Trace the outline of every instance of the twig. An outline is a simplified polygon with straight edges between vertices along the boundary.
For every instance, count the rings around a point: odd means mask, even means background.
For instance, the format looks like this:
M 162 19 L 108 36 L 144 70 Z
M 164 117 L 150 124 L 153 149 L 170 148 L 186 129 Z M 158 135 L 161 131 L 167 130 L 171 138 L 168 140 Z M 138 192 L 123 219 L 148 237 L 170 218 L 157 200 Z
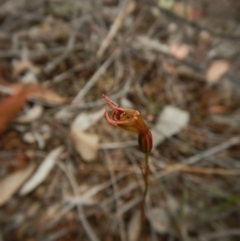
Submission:
M 166 170 L 163 172 L 165 173 L 160 173 L 160 176 L 157 178 L 160 178 L 170 173 L 178 171 L 192 173 L 196 173 L 210 175 L 234 176 L 239 176 L 240 174 L 240 169 L 236 169 L 230 168 L 232 169 L 222 168 L 211 168 L 195 166 L 183 165 L 180 164 L 170 165 L 163 166 L 158 164 L 154 164 L 155 169 L 157 170 L 158 168 Z M 139 174 L 140 173 L 139 168 L 138 166 L 118 166 L 112 165 L 111 168 L 115 171 L 123 173 L 135 173 Z M 106 172 L 105 168 L 101 166 L 95 166 L 94 168 L 94 172 Z M 87 192 L 81 196 L 81 199 L 85 200 L 90 197 L 94 194 L 87 194 Z M 132 183 L 131 189 L 133 190 L 138 186 L 135 182 L 133 185 Z M 154 179 L 150 179 L 151 182 L 153 182 L 155 178 Z M 155 170 L 156 175 L 158 175 L 159 174 Z M 151 166 L 151 170 L 152 168 L 154 166 Z M 120 194 L 120 190 L 119 195 L 123 194 Z
M 102 57 L 105 51 L 110 44 L 113 39 L 117 33 L 123 22 L 123 21 L 127 14 L 131 13 L 135 7 L 135 5 L 133 1 L 131 0 L 125 0 L 125 1 L 121 10 L 116 18 L 109 31 L 106 37 L 103 41 L 98 51 L 97 52 L 97 57 L 100 58 Z
M 71 203 L 67 204 L 63 204 L 61 207 L 61 211 L 54 216 L 54 219 L 47 223 L 47 228 L 46 226 L 45 230 L 50 230 L 56 225 L 57 225 L 60 220 L 62 220 L 62 218 L 74 208 L 76 207 L 76 205 Z
M 71 110 L 76 110 L 92 108 L 94 107 L 94 108 L 102 106 L 106 103 L 104 99 L 103 101 L 102 97 L 101 99 L 95 101 L 91 101 L 86 103 L 78 103 L 78 102 L 75 104 L 67 105 L 66 108 L 67 109 L 70 111 Z M 127 87 L 129 87 L 130 82 L 129 79 L 128 79 L 122 88 L 117 92 L 109 96 L 111 99 L 115 99 L 122 98 L 125 93 L 126 95 L 126 91 Z
M 126 234 L 124 226 L 124 224 L 123 220 L 122 215 L 119 214 L 119 209 L 121 205 L 121 204 L 116 194 L 117 194 L 118 190 L 117 184 L 115 180 L 116 178 L 114 174 L 114 169 L 112 168 L 113 164 L 112 160 L 109 154 L 105 151 L 105 159 L 107 162 L 107 166 L 109 170 L 110 175 L 113 187 L 113 193 L 116 204 L 116 208 L 117 218 L 119 225 L 121 240 L 124 241 L 125 241 L 127 237 Z
M 214 155 L 218 153 L 226 150 L 235 145 L 240 144 L 240 138 L 238 137 L 234 137 L 222 143 L 203 152 L 196 155 L 185 160 L 184 163 L 185 164 L 189 165 L 194 164 L 200 160 L 207 157 Z
M 112 196 L 106 199 L 101 202 L 101 207 L 104 209 L 108 207 L 115 199 L 116 198 L 120 198 L 120 197 L 125 195 L 125 194 L 130 192 L 136 189 L 136 184 L 134 183 L 130 183 L 129 185 L 123 188 L 116 193 L 115 192 L 115 197 L 112 197 Z
M 141 168 L 142 168 L 140 164 L 140 166 L 141 174 L 142 174 L 142 178 L 139 177 L 139 175 L 137 175 L 136 176 L 138 180 L 138 185 L 137 183 L 133 183 L 136 189 L 139 185 L 140 183 L 140 186 L 143 192 L 143 195 L 140 204 L 140 214 L 139 225 L 141 228 L 140 237 L 144 240 L 146 239 L 145 232 L 145 226 L 146 216 L 145 203 L 146 198 L 148 190 L 148 186 L 149 178 L 148 180 L 149 168 L 149 162 L 148 164 L 149 159 L 149 155 L 147 154 L 145 154 L 145 166 L 143 170 Z M 137 167 L 136 161 L 129 152 L 126 152 L 127 155 L 129 159 L 132 164 L 131 166 L 133 169 L 136 165 Z M 144 181 L 144 185 L 142 182 Z M 136 171 L 134 172 L 137 174 Z M 146 204 L 150 204 L 148 203 L 146 203 Z M 142 158 L 142 155 L 141 156 Z M 143 178 L 143 181 L 142 180 Z
M 197 240 L 202 241 L 206 241 L 214 239 L 217 239 L 230 236 L 240 236 L 240 229 L 229 229 L 231 230 L 227 230 L 214 233 L 206 234 L 203 235 Z
M 195 60 L 189 57 L 188 57 L 181 61 L 175 58 L 171 53 L 169 47 L 165 44 L 163 44 L 159 41 L 155 39 L 151 39 L 147 37 L 143 36 L 138 36 L 137 35 L 136 40 L 133 44 L 133 48 L 138 49 L 146 48 L 148 50 L 155 51 L 160 53 L 165 56 L 169 58 L 175 63 L 183 65 L 184 64 L 190 66 L 195 69 L 199 71 L 203 71 L 205 67 L 202 63 L 194 61 Z M 198 76 L 197 80 L 203 81 L 203 79 L 205 78 L 197 73 L 194 75 Z
M 4 241 L 1 231 L 0 232 L 0 241 Z
M 81 205 L 77 205 L 77 207 L 79 218 L 88 236 L 91 241 L 99 241 L 99 240 L 91 227 L 85 215 L 84 210 Z M 68 179 L 73 190 L 74 194 L 76 197 L 79 196 L 77 185 L 77 183 L 72 174 L 68 172 L 67 168 L 61 163 L 59 162 L 57 163 L 60 168 L 64 173 Z
M 132 81 L 134 74 L 134 72 L 131 68 L 130 73 L 130 74 L 127 79 L 121 91 L 121 98 L 124 98 L 129 92 L 131 87 Z
M 112 181 L 110 180 L 108 180 L 108 181 L 95 186 L 91 188 L 83 194 L 85 197 L 90 198 L 95 195 L 99 192 L 102 191 L 108 187 L 112 185 Z M 64 206 L 64 210 L 55 217 L 54 220 L 47 226 L 53 227 L 59 220 L 76 206 L 76 202 L 70 202 L 66 205 L 65 203 Z M 125 177 L 126 177 L 127 174 L 125 173 L 121 173 L 116 176 L 115 181 L 118 181 Z
M 48 236 L 50 237 L 46 238 L 45 238 L 41 240 L 48 241 L 54 241 L 61 238 L 63 236 L 69 232 L 65 229 L 60 229 L 60 230 Z
M 157 179 L 176 171 L 178 171 L 185 167 L 186 165 L 190 165 L 194 164 L 203 159 L 211 156 L 228 149 L 229 148 L 240 143 L 240 138 L 238 137 L 233 137 L 227 141 L 220 144 L 205 151 L 187 159 L 181 164 L 176 165 L 173 169 L 166 171 L 162 173 L 162 172 L 156 175 L 155 178 Z M 163 168 L 167 166 L 164 164 L 160 164 L 159 166 L 163 167 Z
M 124 148 L 133 147 L 138 145 L 137 141 L 125 141 L 127 142 L 122 142 L 106 143 L 102 143 L 99 145 L 99 149 L 115 149 Z
M 240 175 L 240 170 L 233 169 L 215 168 L 206 168 L 191 166 L 181 166 L 180 170 L 179 167 L 179 165 L 170 165 L 172 166 L 167 166 L 163 169 L 170 171 L 174 171 L 179 170 L 185 172 L 193 173 L 197 173 L 213 175 Z
M 87 83 L 80 91 L 77 95 L 72 102 L 72 104 L 76 104 L 81 102 L 84 97 L 97 81 L 106 71 L 108 68 L 112 63 L 115 57 L 119 52 L 119 51 L 115 50 L 112 54 L 100 67 L 94 74 Z
M 148 103 L 148 101 L 143 92 L 143 89 L 141 85 L 140 86 L 140 81 L 136 81 L 135 88 L 137 94 L 140 99 L 143 103 L 143 104 L 147 105 Z
M 57 55 L 62 54 L 65 50 L 66 47 L 64 46 L 65 47 L 59 46 L 61 47 L 50 48 L 52 49 L 37 50 L 29 51 L 28 56 L 30 60 L 34 60 L 42 58 L 46 56 L 53 55 Z M 0 53 L 0 57 L 1 59 L 5 59 L 17 57 L 21 57 L 21 53 L 19 51 L 11 50 L 1 50 Z M 74 50 L 82 50 L 83 48 L 82 44 L 76 44 L 74 48 Z
M 183 23 L 187 24 L 192 27 L 196 28 L 198 31 L 202 31 L 203 30 L 209 32 L 212 36 L 217 37 L 226 38 L 224 39 L 238 40 L 240 39 L 240 35 L 238 34 L 232 34 L 230 33 L 217 31 L 209 29 L 210 28 L 200 26 L 197 22 L 189 21 L 188 19 L 181 17 L 173 12 L 174 11 L 170 11 L 160 7 L 158 8 L 162 11 L 161 12 L 171 17 L 171 22 L 174 18 L 174 20 L 180 21 Z
M 88 68 L 90 68 L 90 66 L 96 64 L 99 60 L 98 61 L 95 57 L 94 59 L 90 59 L 89 61 L 83 63 L 77 64 L 70 69 L 57 75 L 50 80 L 45 81 L 44 84 L 47 86 L 54 84 L 59 83 L 62 81 L 72 77 L 75 72 L 79 72 Z
M 131 209 L 142 201 L 142 197 L 137 197 L 133 199 L 128 202 L 124 205 L 123 205 L 119 211 L 119 215 L 122 215 Z
M 170 55 L 170 51 L 169 47 L 165 44 L 163 44 L 157 40 L 148 38 L 149 37 L 141 36 L 137 36 L 136 39 L 138 44 L 140 44 L 142 46 L 146 47 L 147 49 L 157 51 L 164 54 L 169 55 Z
M 65 60 L 72 51 L 74 48 L 76 37 L 76 30 L 74 29 L 68 40 L 67 46 L 66 47 L 63 53 L 52 61 L 48 63 L 44 69 L 44 72 L 48 74 L 56 68 L 59 64 Z

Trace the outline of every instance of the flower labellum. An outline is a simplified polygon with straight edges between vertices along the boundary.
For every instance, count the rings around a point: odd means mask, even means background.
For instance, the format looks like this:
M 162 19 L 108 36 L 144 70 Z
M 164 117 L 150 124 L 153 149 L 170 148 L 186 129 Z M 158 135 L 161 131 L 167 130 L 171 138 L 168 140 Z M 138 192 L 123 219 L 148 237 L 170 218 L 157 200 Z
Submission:
M 108 123 L 112 125 L 112 126 L 116 126 L 121 128 L 127 131 L 138 134 L 138 141 L 140 150 L 144 153 L 148 153 L 151 151 L 152 147 L 152 135 L 147 126 L 143 120 L 140 114 L 137 110 L 120 108 L 119 106 L 105 95 L 102 95 L 104 99 L 108 104 L 111 109 L 110 110 L 106 109 L 104 116 Z

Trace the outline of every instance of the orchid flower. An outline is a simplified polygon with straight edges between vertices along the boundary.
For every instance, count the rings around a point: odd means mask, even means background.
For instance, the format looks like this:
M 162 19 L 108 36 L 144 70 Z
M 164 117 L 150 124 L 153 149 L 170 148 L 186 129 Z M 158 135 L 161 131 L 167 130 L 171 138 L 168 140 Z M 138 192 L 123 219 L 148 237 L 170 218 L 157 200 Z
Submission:
M 104 116 L 106 120 L 110 125 L 119 127 L 127 131 L 138 134 L 138 142 L 140 150 L 144 153 L 150 153 L 150 152 L 152 148 L 152 135 L 147 126 L 143 120 L 140 114 L 137 110 L 131 109 L 120 108 L 118 105 L 105 95 L 102 95 L 104 99 L 108 104 L 111 109 L 109 110 L 106 106 L 106 110 Z
M 143 198 L 141 204 L 141 225 L 143 228 L 146 217 L 144 205 L 148 190 L 148 185 L 149 163 L 149 154 L 152 148 L 152 135 L 147 126 L 143 120 L 140 114 L 137 110 L 131 109 L 126 109 L 120 107 L 108 97 L 106 95 L 102 95 L 104 99 L 108 104 L 110 108 L 106 107 L 105 106 L 106 110 L 104 116 L 106 120 L 110 125 L 114 126 L 119 127 L 127 131 L 138 134 L 138 142 L 140 150 L 145 154 L 145 171 L 141 171 L 144 179 L 145 186 L 143 194 Z

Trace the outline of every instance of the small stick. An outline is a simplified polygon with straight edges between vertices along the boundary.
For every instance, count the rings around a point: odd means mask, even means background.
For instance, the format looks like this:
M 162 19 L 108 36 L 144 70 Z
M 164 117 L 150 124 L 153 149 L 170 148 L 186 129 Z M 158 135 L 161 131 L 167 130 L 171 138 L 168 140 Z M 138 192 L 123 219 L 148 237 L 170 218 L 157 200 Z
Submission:
M 116 203 L 116 214 L 119 226 L 121 240 L 124 241 L 127 239 L 126 233 L 124 227 L 124 223 L 123 218 L 119 211 L 121 204 L 119 198 L 118 196 L 117 198 L 118 186 L 116 180 L 115 181 L 116 177 L 114 171 L 113 164 L 112 160 L 108 153 L 105 150 L 105 158 L 107 162 L 107 166 L 109 170 L 111 180 L 113 188 L 113 193 L 114 199 Z
M 101 58 L 108 47 L 113 39 L 116 35 L 122 24 L 124 19 L 125 19 L 126 15 L 133 11 L 133 10 L 135 7 L 135 5 L 133 1 L 131 0 L 126 0 L 122 9 L 116 18 L 109 31 L 106 37 L 103 41 L 98 51 L 97 52 L 97 57 L 100 58 Z
M 81 102 L 84 97 L 97 81 L 106 71 L 108 68 L 112 63 L 115 57 L 118 53 L 120 51 L 114 51 L 112 55 L 106 60 L 94 74 L 87 83 L 79 92 L 72 102 L 72 104 L 76 104 Z
M 88 236 L 90 241 L 99 241 L 99 240 L 89 223 L 86 216 L 83 208 L 82 205 L 78 204 L 77 207 L 79 218 L 85 231 Z M 75 197 L 77 197 L 79 196 L 78 189 L 77 181 L 75 180 L 74 175 L 71 174 L 62 163 L 58 162 L 57 164 L 66 176 L 69 181 L 71 187 L 72 187 Z

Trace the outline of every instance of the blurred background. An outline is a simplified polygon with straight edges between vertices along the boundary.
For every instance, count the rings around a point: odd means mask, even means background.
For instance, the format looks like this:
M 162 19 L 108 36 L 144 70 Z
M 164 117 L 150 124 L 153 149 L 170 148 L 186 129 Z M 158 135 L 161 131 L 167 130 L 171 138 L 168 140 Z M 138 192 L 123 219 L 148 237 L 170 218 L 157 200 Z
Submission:
M 240 54 L 240 2 L 231 0 L 197 1 L 187 0 L 40 0 L 0 0 L 0 15 L 0 241 L 112 241 L 137 241 L 141 239 L 155 241 L 236 241 L 240 239 L 240 187 L 239 183 L 240 167 L 240 105 Z M 106 103 L 101 96 L 105 94 L 122 107 L 138 110 L 153 133 L 153 149 L 150 155 L 149 189 L 146 205 L 146 221 L 144 230 L 141 234 L 140 209 L 144 186 L 141 171 L 145 155 L 138 150 L 137 136 L 109 125 L 103 117 Z

